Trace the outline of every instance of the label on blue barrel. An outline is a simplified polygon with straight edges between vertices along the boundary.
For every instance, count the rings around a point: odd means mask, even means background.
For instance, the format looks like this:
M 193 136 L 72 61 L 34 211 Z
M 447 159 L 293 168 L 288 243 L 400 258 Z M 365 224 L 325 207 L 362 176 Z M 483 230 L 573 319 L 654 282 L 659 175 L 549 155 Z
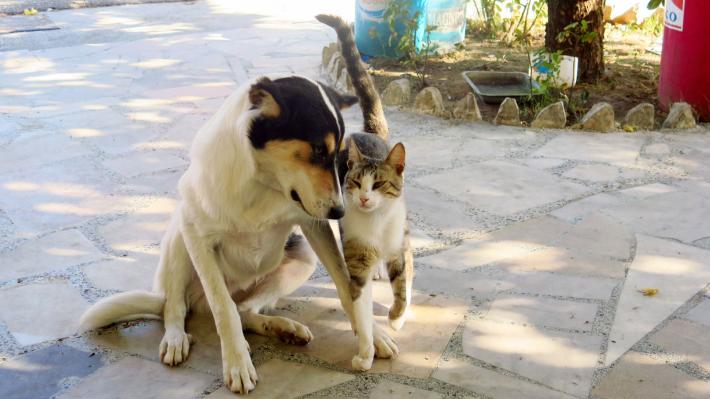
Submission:
M 451 51 L 455 44 L 463 42 L 465 37 L 466 17 L 466 2 L 462 0 L 429 0 L 427 5 L 426 16 L 426 24 L 430 27 L 434 27 L 431 32 L 429 39 L 435 44 L 437 52 L 441 53 Z
M 356 3 L 357 11 L 362 19 L 377 22 L 382 22 L 384 12 L 390 0 L 357 0 Z
M 684 6 L 685 0 L 671 0 L 666 2 L 665 21 L 665 26 L 670 29 L 683 32 Z

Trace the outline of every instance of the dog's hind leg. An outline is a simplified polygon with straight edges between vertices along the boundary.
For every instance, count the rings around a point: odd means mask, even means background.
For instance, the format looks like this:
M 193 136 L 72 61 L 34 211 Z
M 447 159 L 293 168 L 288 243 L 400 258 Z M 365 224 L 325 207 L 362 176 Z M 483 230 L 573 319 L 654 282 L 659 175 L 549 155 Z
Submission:
M 300 345 L 304 345 L 311 341 L 313 337 L 308 327 L 296 321 L 284 317 L 264 315 L 259 313 L 263 308 L 273 304 L 280 298 L 291 293 L 301 286 L 312 274 L 316 265 L 316 257 L 310 247 L 301 236 L 295 236 L 290 237 L 285 249 L 285 255 L 281 264 L 254 287 L 250 291 L 237 305 L 245 329 L 261 335 L 276 337 L 285 342 Z
M 185 331 L 185 320 L 188 310 L 186 300 L 186 290 L 192 278 L 192 267 L 190 259 L 181 236 L 176 230 L 169 230 L 163 240 L 161 247 L 161 256 L 159 270 L 156 276 L 156 285 L 164 294 L 166 298 L 163 314 L 165 333 L 159 346 L 159 355 L 162 362 L 171 366 L 175 366 L 186 360 L 189 353 L 190 343 L 190 337 Z

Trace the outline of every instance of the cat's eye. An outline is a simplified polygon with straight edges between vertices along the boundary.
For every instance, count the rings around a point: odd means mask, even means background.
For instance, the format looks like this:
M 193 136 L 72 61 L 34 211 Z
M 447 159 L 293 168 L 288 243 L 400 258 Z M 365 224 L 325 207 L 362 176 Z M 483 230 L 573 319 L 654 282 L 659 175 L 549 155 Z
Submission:
M 354 181 L 351 181 L 353 185 L 355 185 L 358 189 L 361 188 L 361 185 L 359 181 L 352 180 Z
M 373 189 L 378 189 L 384 185 L 385 183 L 385 181 L 378 181 L 373 184 Z

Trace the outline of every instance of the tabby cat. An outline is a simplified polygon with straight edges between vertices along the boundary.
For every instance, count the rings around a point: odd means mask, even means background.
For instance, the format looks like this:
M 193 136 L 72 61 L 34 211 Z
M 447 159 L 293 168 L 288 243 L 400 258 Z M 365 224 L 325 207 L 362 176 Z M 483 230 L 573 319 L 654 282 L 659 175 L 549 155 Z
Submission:
M 402 191 L 405 162 L 405 148 L 400 142 L 390 148 L 387 143 L 388 129 L 380 99 L 369 75 L 362 66 L 359 53 L 355 45 L 351 29 L 340 17 L 320 15 L 316 19 L 336 29 L 344 60 L 363 112 L 365 133 L 352 133 L 346 140 L 345 150 L 340 153 L 340 176 L 345 176 L 343 186 L 346 215 L 339 221 L 344 254 L 350 276 L 350 291 L 353 299 L 354 325 L 359 340 L 358 353 L 352 360 L 353 369 L 366 370 L 371 368 L 375 353 L 373 337 L 372 277 L 378 273 L 379 265 L 384 261 L 394 295 L 394 302 L 389 311 L 390 326 L 397 331 L 402 327 L 411 297 L 413 274 L 413 259 L 409 242 L 405 202 Z

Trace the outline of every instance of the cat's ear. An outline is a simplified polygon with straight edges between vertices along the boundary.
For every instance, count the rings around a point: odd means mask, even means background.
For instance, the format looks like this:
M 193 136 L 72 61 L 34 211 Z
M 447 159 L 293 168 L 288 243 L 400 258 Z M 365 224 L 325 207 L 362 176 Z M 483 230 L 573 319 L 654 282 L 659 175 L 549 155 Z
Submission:
M 402 175 L 405 165 L 405 146 L 401 143 L 397 143 L 391 150 L 385 162 L 394 168 L 398 175 Z
M 352 169 L 353 165 L 362 161 L 363 156 L 358 147 L 355 141 L 351 139 L 349 145 L 347 165 L 348 169 Z

